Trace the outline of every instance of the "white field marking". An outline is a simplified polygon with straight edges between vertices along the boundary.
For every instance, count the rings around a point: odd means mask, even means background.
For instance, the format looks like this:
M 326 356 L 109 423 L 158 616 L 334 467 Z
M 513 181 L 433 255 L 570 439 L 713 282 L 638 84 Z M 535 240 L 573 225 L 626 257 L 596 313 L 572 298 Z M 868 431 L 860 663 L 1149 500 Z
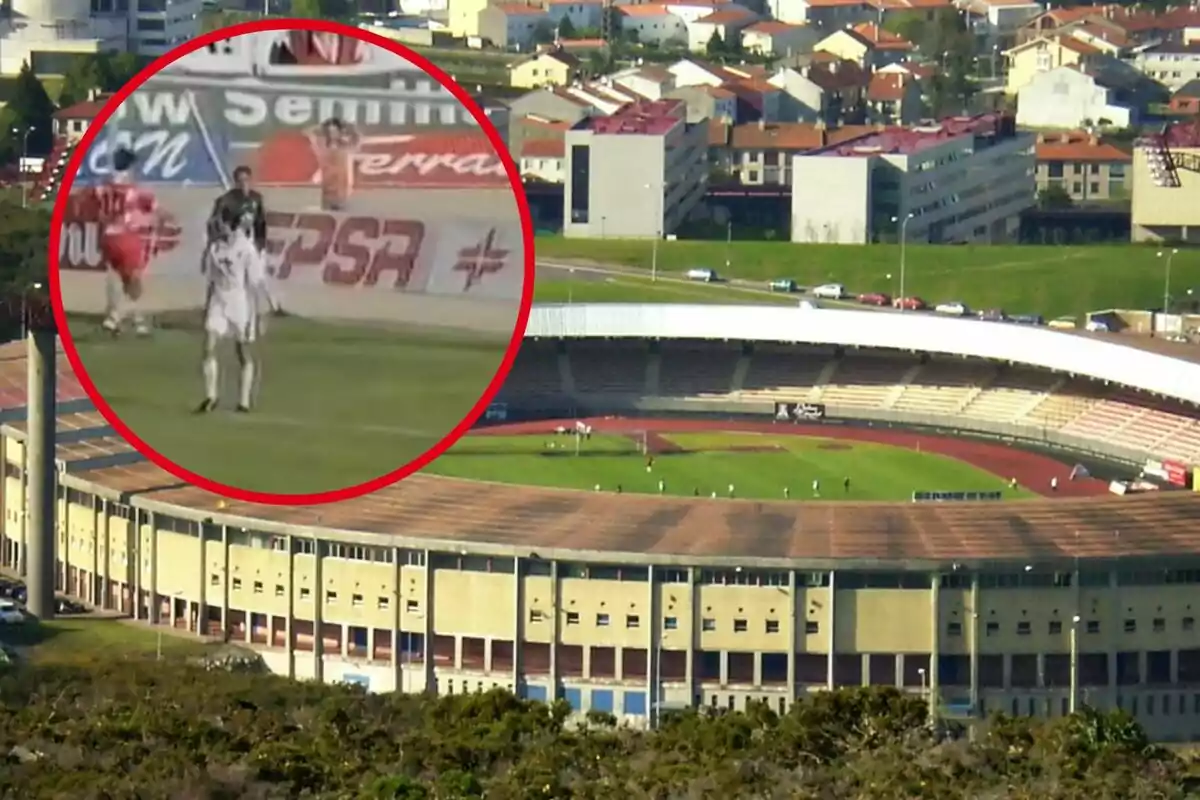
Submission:
M 240 424 L 309 429 L 313 428 L 313 421 L 252 411 L 248 414 L 231 415 L 231 419 Z M 328 427 L 371 433 L 376 433 L 413 438 L 441 438 L 445 433 L 400 426 L 351 424 L 347 425 L 335 425 L 328 425 Z

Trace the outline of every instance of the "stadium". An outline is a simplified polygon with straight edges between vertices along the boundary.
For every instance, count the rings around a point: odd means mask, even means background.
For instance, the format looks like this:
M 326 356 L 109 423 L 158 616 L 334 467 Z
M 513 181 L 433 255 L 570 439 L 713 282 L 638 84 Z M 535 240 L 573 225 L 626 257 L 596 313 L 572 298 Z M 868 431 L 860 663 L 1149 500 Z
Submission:
M 151 623 L 189 629 L 257 646 L 273 671 L 298 678 L 359 683 L 374 691 L 468 692 L 501 686 L 533 699 L 563 698 L 579 711 L 611 711 L 631 724 L 653 724 L 660 711 L 688 706 L 739 707 L 756 698 L 782 709 L 806 693 L 842 686 L 893 685 L 929 695 L 935 713 L 970 720 L 996 711 L 1050 717 L 1082 704 L 1127 710 L 1159 741 L 1200 737 L 1200 634 L 1195 625 L 1200 566 L 1200 495 L 1186 488 L 1200 459 L 1200 367 L 1187 346 L 916 314 L 773 307 L 581 305 L 535 307 L 517 365 L 483 426 L 447 464 L 489 437 L 533 433 L 540 448 L 566 432 L 552 457 L 562 463 L 618 435 L 628 437 L 629 492 L 607 484 L 583 491 L 423 474 L 356 501 L 310 508 L 257 506 L 224 500 L 181 483 L 129 450 L 92 408 L 60 356 L 58 392 L 57 585 L 65 594 Z M 670 449 L 649 445 L 686 429 L 932 450 L 989 471 L 995 486 L 930 485 L 924 473 L 894 478 L 909 498 L 895 502 L 810 496 L 808 471 L 764 485 L 762 497 L 727 497 L 723 482 L 674 492 L 634 487 L 634 476 L 675 467 Z M 26 551 L 25 364 L 23 344 L 1 352 L 4 566 L 21 570 Z M 807 465 L 846 455 L 832 448 L 807 455 Z M 1030 498 L 1005 497 L 1014 480 Z

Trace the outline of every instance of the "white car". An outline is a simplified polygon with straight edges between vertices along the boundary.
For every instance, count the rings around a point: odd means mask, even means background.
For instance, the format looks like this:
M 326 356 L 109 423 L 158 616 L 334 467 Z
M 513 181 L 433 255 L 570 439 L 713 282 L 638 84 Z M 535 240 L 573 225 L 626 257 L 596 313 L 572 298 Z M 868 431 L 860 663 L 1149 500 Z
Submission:
M 960 302 L 955 301 L 940 304 L 935 307 L 935 312 L 939 314 L 962 317 L 968 315 L 970 312 L 967 306 Z
M 816 287 L 811 291 L 812 295 L 819 298 L 839 300 L 846 296 L 847 292 L 845 286 L 841 284 L 825 284 Z
M 0 600 L 0 624 L 20 624 L 26 622 L 26 616 L 23 610 L 14 602 L 7 600 Z

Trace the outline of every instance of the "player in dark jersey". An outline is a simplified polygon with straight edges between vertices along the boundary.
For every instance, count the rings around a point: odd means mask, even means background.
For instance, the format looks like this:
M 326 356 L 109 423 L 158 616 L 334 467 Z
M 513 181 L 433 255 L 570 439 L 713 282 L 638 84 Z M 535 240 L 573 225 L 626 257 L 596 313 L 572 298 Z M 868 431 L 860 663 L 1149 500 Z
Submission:
M 210 241 L 218 234 L 223 219 L 236 219 L 242 221 L 261 258 L 265 258 L 267 243 L 267 224 L 265 214 L 265 203 L 261 194 L 252 188 L 253 173 L 249 166 L 236 167 L 233 174 L 234 186 L 215 200 L 208 222 L 208 229 Z M 283 315 L 282 305 L 263 283 L 263 298 L 271 314 Z

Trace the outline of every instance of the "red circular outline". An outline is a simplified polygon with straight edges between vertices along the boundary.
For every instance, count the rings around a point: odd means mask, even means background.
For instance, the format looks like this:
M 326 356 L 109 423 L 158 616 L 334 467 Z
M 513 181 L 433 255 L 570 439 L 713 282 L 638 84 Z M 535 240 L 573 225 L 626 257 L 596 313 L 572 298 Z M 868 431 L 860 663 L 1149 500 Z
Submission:
M 517 167 L 497 129 L 466 91 L 443 71 L 427 59 L 399 43 L 361 29 L 329 21 L 309 19 L 274 19 L 245 22 L 208 32 L 156 59 L 127 83 L 105 104 L 77 145 L 69 161 L 52 212 L 48 279 L 54 315 L 65 353 L 87 395 L 109 424 L 141 454 L 174 476 L 210 492 L 244 502 L 273 505 L 315 505 L 350 500 L 391 485 L 428 465 L 467 433 L 491 403 L 511 369 L 522 342 L 532 304 L 535 276 L 535 247 L 530 210 Z M 60 234 L 71 187 L 84 157 L 107 120 L 138 87 L 170 63 L 213 42 L 248 33 L 297 29 L 335 33 L 360 39 L 400 55 L 432 76 L 468 109 L 486 135 L 505 168 L 516 199 L 521 222 L 525 264 L 522 296 L 514 331 L 501 364 L 477 403 L 456 427 L 421 456 L 391 472 L 358 485 L 311 494 L 281 494 L 250 491 L 222 484 L 180 467 L 151 448 L 122 422 L 93 384 L 79 356 L 67 322 L 59 280 Z

